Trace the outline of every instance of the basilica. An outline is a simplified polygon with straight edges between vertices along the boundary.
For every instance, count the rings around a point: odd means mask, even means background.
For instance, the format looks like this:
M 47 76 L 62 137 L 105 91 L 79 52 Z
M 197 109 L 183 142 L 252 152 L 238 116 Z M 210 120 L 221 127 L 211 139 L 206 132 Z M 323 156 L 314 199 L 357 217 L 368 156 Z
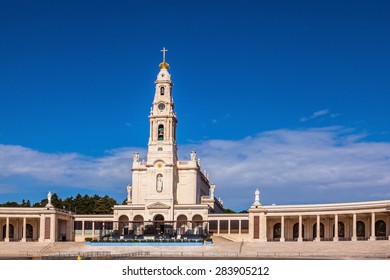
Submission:
M 253 204 L 248 206 L 247 213 L 228 214 L 224 212 L 223 201 L 214 196 L 216 185 L 210 182 L 208 174 L 201 171 L 200 161 L 194 151 L 189 154 L 190 160 L 179 160 L 177 154 L 176 130 L 178 121 L 173 100 L 173 85 L 165 55 L 167 50 L 163 48 L 163 60 L 159 65 L 160 70 L 155 81 L 155 91 L 149 116 L 150 128 L 147 157 L 143 160 L 138 153 L 133 154 L 132 173 L 132 184 L 127 186 L 127 205 L 115 205 L 111 215 L 79 215 L 75 213 L 54 208 L 51 204 L 51 196 L 48 194 L 48 204 L 43 208 L 0 208 L 0 242 L 25 242 L 29 241 L 42 242 L 74 241 L 82 242 L 88 239 L 106 239 L 119 240 L 142 239 L 199 239 L 209 236 L 222 236 L 233 241 L 264 242 L 301 242 L 306 241 L 325 242 L 390 240 L 390 200 L 326 204 L 286 205 L 262 205 L 259 190 L 254 190 Z

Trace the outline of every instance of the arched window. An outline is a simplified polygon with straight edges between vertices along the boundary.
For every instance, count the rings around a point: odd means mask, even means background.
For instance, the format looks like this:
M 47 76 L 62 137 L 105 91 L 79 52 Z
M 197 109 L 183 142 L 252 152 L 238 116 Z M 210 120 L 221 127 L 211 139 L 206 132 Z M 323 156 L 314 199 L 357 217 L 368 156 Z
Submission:
M 357 233 L 357 237 L 365 237 L 365 223 L 362 221 L 357 221 L 356 227 Z
M 320 238 L 323 238 L 324 236 L 324 224 L 322 223 L 320 223 Z M 316 222 L 313 226 L 313 239 L 316 238 L 317 234 L 317 224 Z
M 26 238 L 33 238 L 33 226 L 30 224 L 26 224 Z
M 338 222 L 338 237 L 344 238 L 345 236 L 345 230 L 344 223 L 340 222 Z M 335 237 L 335 225 L 333 225 L 333 237 Z
M 382 220 L 378 220 L 377 222 L 376 220 L 375 227 L 375 236 L 382 237 L 386 236 L 386 222 L 385 222 Z
M 159 141 L 163 141 L 164 139 L 164 125 L 162 124 L 161 123 L 158 127 L 158 139 Z
M 164 95 L 165 91 L 165 87 L 160 87 L 160 95 Z
M 299 223 L 295 223 L 293 227 L 293 238 L 295 239 L 299 237 Z M 304 226 L 302 223 L 302 239 L 304 236 Z
M 276 223 L 273 228 L 273 237 L 274 239 L 279 238 L 281 238 L 281 223 Z

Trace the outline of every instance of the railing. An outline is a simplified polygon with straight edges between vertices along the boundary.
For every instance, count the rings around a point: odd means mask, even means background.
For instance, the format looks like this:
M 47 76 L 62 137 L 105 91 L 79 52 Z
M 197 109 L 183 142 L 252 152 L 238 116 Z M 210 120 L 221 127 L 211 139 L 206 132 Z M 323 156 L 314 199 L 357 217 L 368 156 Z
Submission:
M 262 259 L 344 259 L 350 257 L 354 257 L 359 256 L 359 258 L 372 259 L 386 259 L 390 258 L 390 253 L 385 253 L 373 252 L 371 253 L 367 252 L 363 252 L 359 253 L 355 252 L 347 253 L 349 252 L 332 252 L 328 253 L 316 252 L 257 252 L 256 257 Z

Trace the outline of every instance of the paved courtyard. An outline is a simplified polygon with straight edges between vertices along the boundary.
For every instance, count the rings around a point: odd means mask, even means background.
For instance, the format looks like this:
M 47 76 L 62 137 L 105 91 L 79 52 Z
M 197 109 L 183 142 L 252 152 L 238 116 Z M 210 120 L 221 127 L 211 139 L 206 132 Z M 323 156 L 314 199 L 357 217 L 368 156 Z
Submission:
M 28 242 L 27 243 L 13 242 L 8 243 L 0 242 L 0 259 L 22 258 L 43 259 L 67 258 L 72 259 L 79 255 L 85 258 L 98 259 L 120 259 L 143 258 L 214 258 L 221 259 L 226 258 L 233 259 L 246 258 L 250 259 L 254 258 L 265 259 L 390 259 L 390 241 L 378 241 L 372 242 L 368 241 L 346 242 L 302 242 L 304 243 L 290 242 L 281 243 L 277 242 L 262 243 L 246 242 L 232 242 L 223 238 L 215 238 L 215 242 L 211 245 L 183 247 L 165 247 L 137 246 L 133 247 L 127 246 L 93 246 L 83 243 L 69 242 L 44 244 Z

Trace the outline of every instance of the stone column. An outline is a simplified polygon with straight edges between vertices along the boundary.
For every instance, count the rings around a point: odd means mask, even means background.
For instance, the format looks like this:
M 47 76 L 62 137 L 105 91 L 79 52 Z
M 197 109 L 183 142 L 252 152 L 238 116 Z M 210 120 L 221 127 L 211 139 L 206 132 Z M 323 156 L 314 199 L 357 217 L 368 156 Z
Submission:
M 371 235 L 369 240 L 373 241 L 376 240 L 375 233 L 375 213 L 373 213 L 375 212 L 371 213 Z
M 95 223 L 96 222 L 92 221 L 92 238 L 96 237 L 95 236 Z M 121 234 L 122 236 L 122 233 Z
M 85 237 L 85 222 L 83 219 L 82 224 L 82 232 L 81 234 L 82 236 L 83 241 Z
M 40 217 L 39 235 L 39 242 L 44 242 L 45 240 L 45 216 L 43 213 Z
M 50 240 L 51 242 L 55 242 L 57 239 L 57 233 L 58 229 L 56 229 L 57 227 L 56 219 L 56 215 L 55 214 L 51 214 L 50 223 L 51 221 L 50 226 Z
M 320 226 L 320 215 L 317 215 L 316 228 L 316 237 L 315 241 L 319 242 L 320 240 L 321 242 L 320 231 L 321 227 Z
M 232 234 L 231 233 L 231 221 L 229 218 L 228 223 L 228 235 Z
M 241 226 L 242 220 L 239 220 L 239 234 L 241 234 L 242 228 Z
M 303 241 L 302 234 L 302 217 L 300 214 L 299 219 L 299 229 L 298 242 L 302 242 Z
M 285 228 L 284 230 L 285 225 L 284 216 L 281 216 L 281 235 L 280 242 L 285 242 Z
M 335 214 L 335 219 L 334 234 L 333 241 L 337 241 L 339 240 L 338 231 L 338 216 L 339 215 Z
M 353 229 L 352 234 L 352 238 L 351 240 L 353 241 L 357 241 L 357 220 L 356 213 L 354 213 L 353 216 L 353 223 L 352 227 Z
M 4 240 L 5 242 L 9 242 L 10 241 L 9 238 L 9 232 L 10 226 L 9 221 L 9 217 L 7 217 L 6 220 L 6 232 Z
M 23 220 L 23 227 L 22 240 L 20 241 L 25 242 L 26 242 L 26 217 L 24 217 Z
M 217 233 L 219 236 L 220 232 L 220 220 L 217 220 Z

